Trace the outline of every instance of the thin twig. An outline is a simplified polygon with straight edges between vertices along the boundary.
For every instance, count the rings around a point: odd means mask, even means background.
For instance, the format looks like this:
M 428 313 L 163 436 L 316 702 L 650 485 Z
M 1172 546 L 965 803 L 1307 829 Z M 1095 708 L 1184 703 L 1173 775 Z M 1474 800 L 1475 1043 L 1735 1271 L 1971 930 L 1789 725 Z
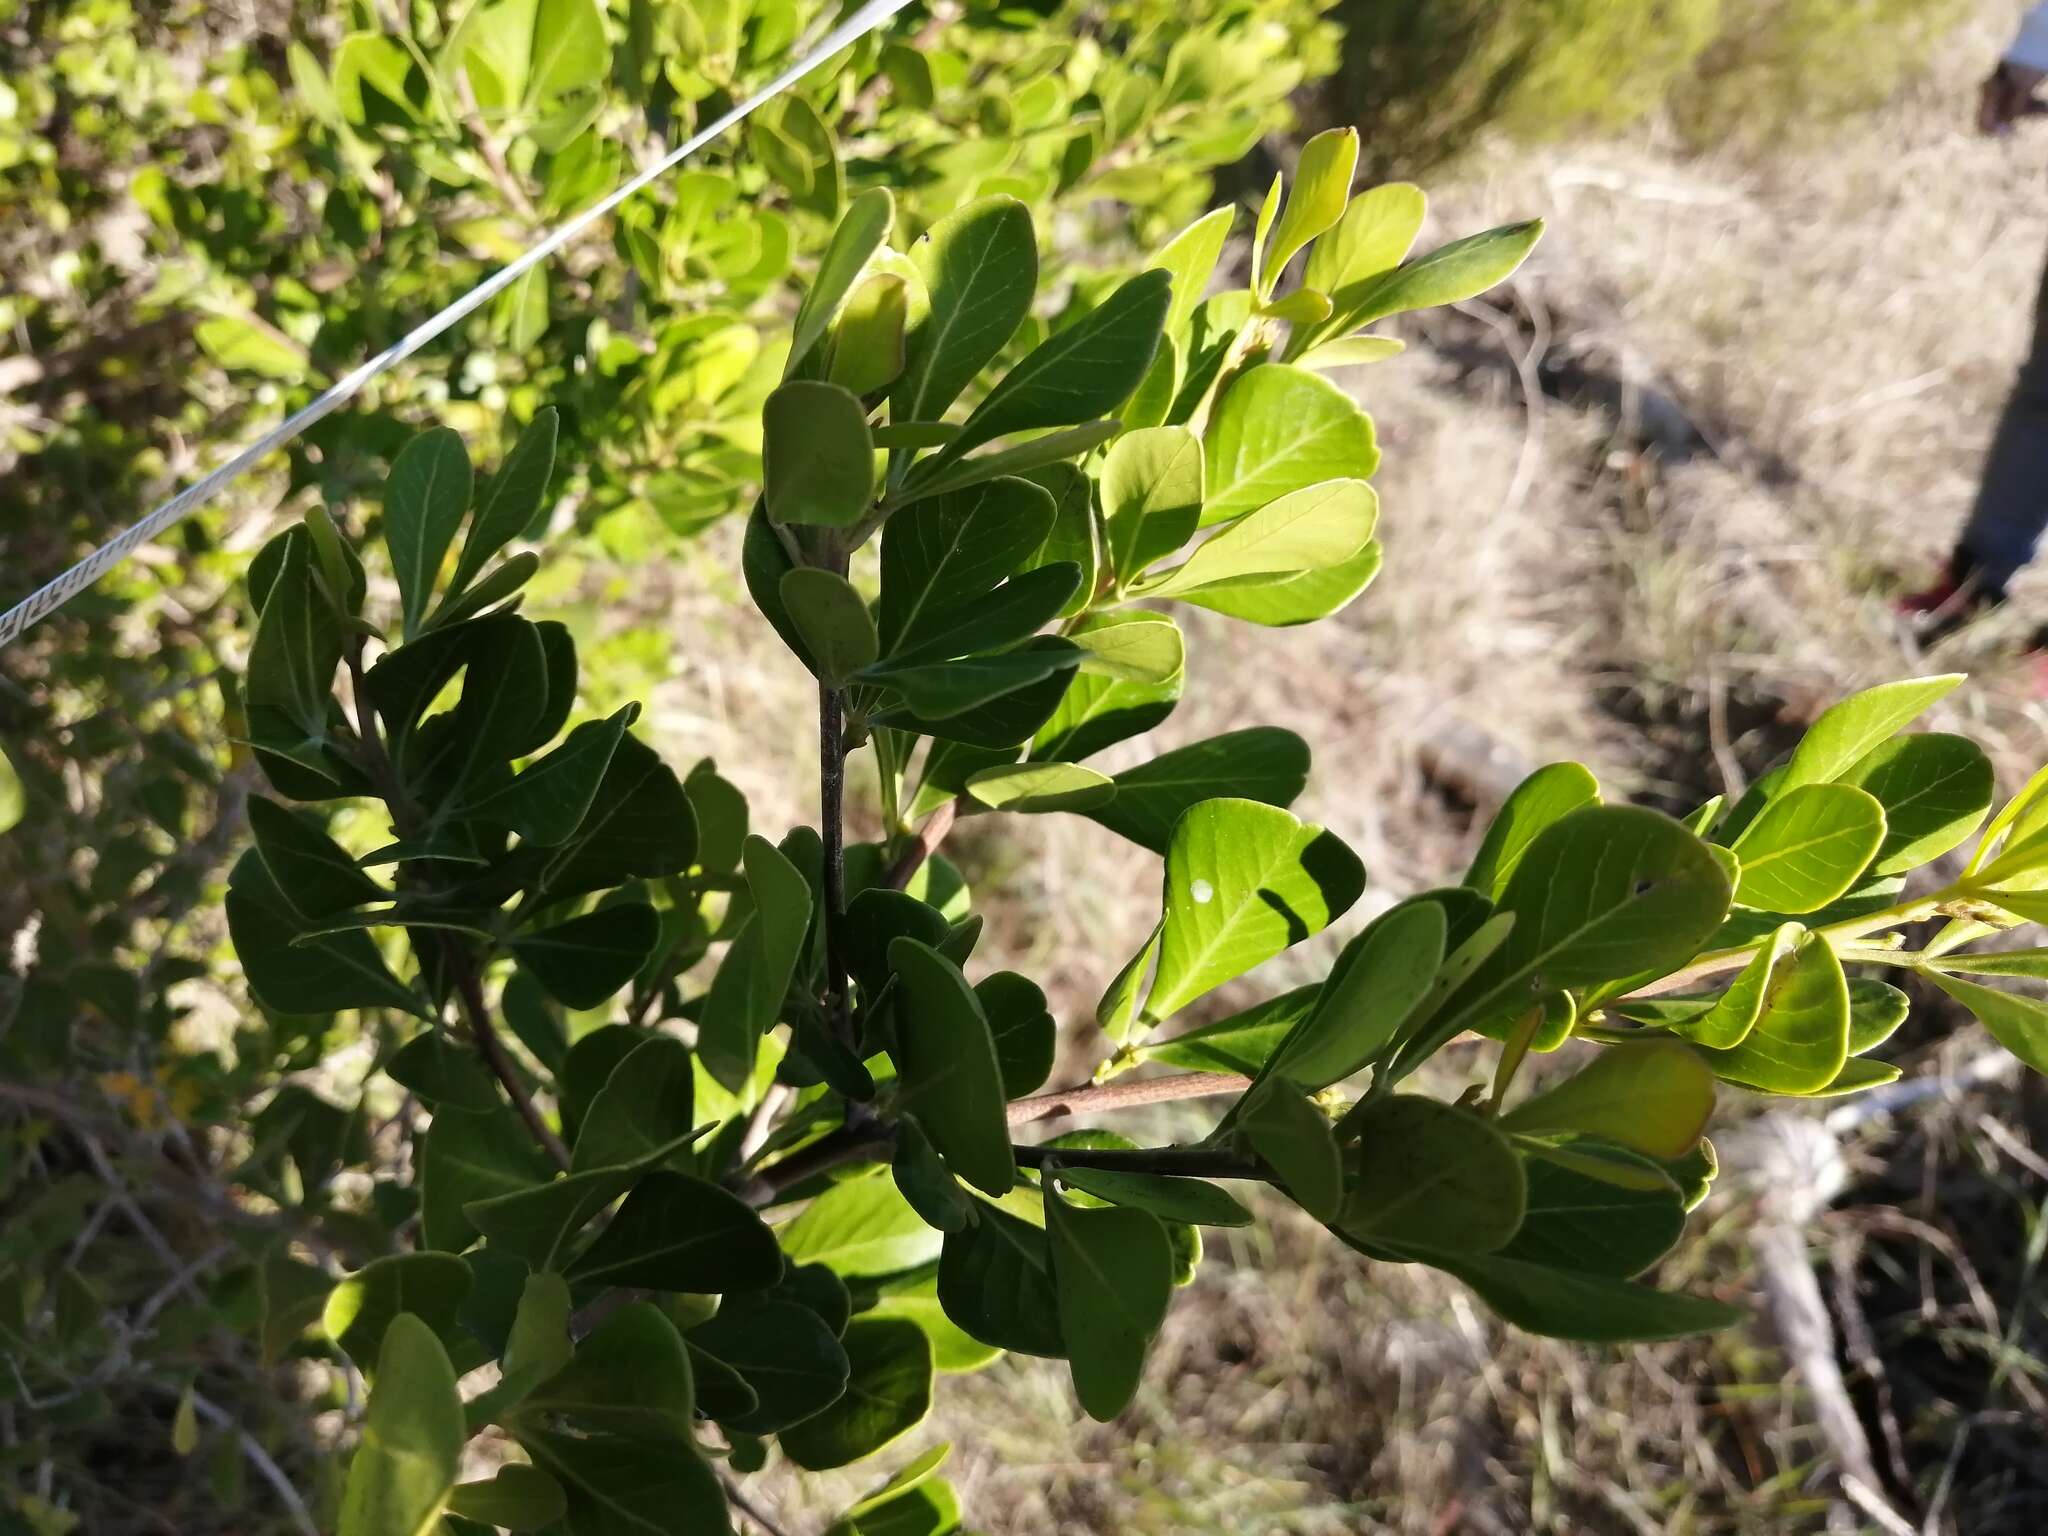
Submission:
M 1178 1146 L 1125 1149 L 1062 1148 L 1017 1144 L 1011 1148 L 1019 1164 L 1042 1169 L 1049 1164 L 1067 1164 L 1076 1167 L 1137 1173 L 1251 1180 L 1274 1182 L 1274 1175 L 1262 1165 L 1228 1149 Z
M 848 1001 L 846 957 L 844 951 L 845 904 L 844 891 L 844 828 L 843 809 L 846 754 L 843 699 L 839 690 L 821 681 L 819 685 L 820 785 L 822 831 L 826 977 L 825 1013 L 836 1038 L 850 1050 L 857 1050 Z
M 540 1113 L 516 1065 L 497 1034 L 483 996 L 480 976 L 459 941 L 443 936 L 443 956 L 455 985 L 466 1021 L 480 1051 L 534 1137 L 558 1168 L 565 1172 L 570 1168 L 570 1151 Z
M 957 801 L 949 799 L 928 817 L 909 846 L 888 871 L 886 883 L 890 889 L 904 890 L 916 873 L 938 848 L 953 826 L 958 815 Z
M 1098 1113 L 1146 1105 L 1241 1093 L 1250 1086 L 1251 1079 L 1238 1073 L 1187 1073 L 1154 1078 L 1093 1084 L 1016 1100 L 1007 1106 L 1007 1121 L 1013 1127 L 1061 1117 Z
M 199 1416 L 236 1437 L 245 1459 L 272 1488 L 285 1506 L 296 1529 L 308 1536 L 319 1536 L 318 1529 L 304 1501 L 278 1465 L 255 1439 L 222 1409 L 196 1391 L 191 1391 L 188 1396 Z
M 894 1127 L 873 1120 L 842 1126 L 763 1169 L 736 1187 L 741 1197 L 756 1208 L 769 1205 L 787 1191 L 819 1175 L 850 1163 L 879 1160 L 894 1145 Z

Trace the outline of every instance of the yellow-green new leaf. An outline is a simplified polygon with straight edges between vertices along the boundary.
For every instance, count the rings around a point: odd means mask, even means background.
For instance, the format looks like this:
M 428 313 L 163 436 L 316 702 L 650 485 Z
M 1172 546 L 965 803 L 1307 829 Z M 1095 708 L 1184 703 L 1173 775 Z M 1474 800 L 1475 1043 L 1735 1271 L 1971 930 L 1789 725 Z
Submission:
M 886 239 L 894 218 L 893 198 L 885 188 L 874 187 L 850 200 L 820 261 L 816 277 L 801 302 L 795 321 L 785 377 L 792 377 L 830 325 L 867 264 Z
M 1544 226 L 1540 219 L 1499 228 L 1455 241 L 1362 285 L 1348 308 L 1341 306 L 1333 323 L 1341 330 L 1355 329 L 1391 315 L 1417 309 L 1458 303 L 1484 292 L 1514 274 L 1541 237 Z
M 1022 813 L 1045 813 L 1094 809 L 1115 796 L 1115 782 L 1106 775 L 1077 764 L 1057 763 L 1026 763 L 982 770 L 969 776 L 967 786 L 970 797 L 992 809 Z
M 1711 1115 L 1715 1096 L 1713 1074 L 1691 1047 L 1675 1041 L 1650 1041 L 1606 1048 L 1575 1074 L 1500 1117 L 1501 1128 L 1533 1135 L 1568 1133 L 1596 1137 L 1661 1160 L 1682 1157 L 1696 1145 Z
M 1263 270 L 1264 285 L 1257 297 L 1268 297 L 1289 261 L 1301 248 L 1336 224 L 1345 210 L 1358 153 L 1359 139 L 1355 128 L 1339 128 L 1317 134 L 1304 145 L 1296 163 L 1295 180 L 1274 232 Z
M 1809 783 L 1777 794 L 1735 842 L 1732 850 L 1742 866 L 1734 897 L 1742 905 L 1768 912 L 1803 914 L 1824 908 L 1854 886 L 1886 839 L 1885 810 L 1872 794 L 1845 784 Z
M 453 1368 L 432 1328 L 410 1313 L 400 1313 L 386 1329 L 359 1446 L 350 1466 L 338 1527 L 339 1536 L 425 1536 L 434 1530 L 456 1485 L 459 1463 L 467 1432 Z
M 1204 491 L 1203 452 L 1200 439 L 1187 427 L 1167 426 L 1127 432 L 1105 454 L 1100 481 L 1106 549 L 1112 571 L 1120 583 L 1128 585 L 1150 564 L 1179 550 L 1197 529 Z
M 1181 595 L 1226 582 L 1290 576 L 1336 566 L 1356 556 L 1371 539 L 1379 516 L 1376 492 L 1362 480 L 1332 480 L 1287 494 L 1230 525 L 1196 548 L 1190 558 L 1159 581 L 1139 589 L 1145 596 L 1162 597 Z
M 1292 492 L 1333 479 L 1369 479 L 1380 461 L 1372 420 L 1349 395 L 1319 375 L 1297 367 L 1267 363 L 1243 371 L 1223 390 L 1204 434 L 1206 494 L 1200 520 L 1202 527 L 1230 521 Z
M 1408 183 L 1389 183 L 1368 189 L 1354 198 L 1334 227 L 1315 242 L 1304 271 L 1304 284 L 1330 296 L 1338 312 L 1347 314 L 1357 308 L 1365 284 L 1398 266 L 1411 249 L 1423 223 L 1428 201 L 1420 188 Z
M 1837 779 L 1964 680 L 1963 674 L 1947 674 L 1880 685 L 1843 699 L 1824 712 L 1800 740 L 1774 791 L 1779 796 L 1798 787 Z

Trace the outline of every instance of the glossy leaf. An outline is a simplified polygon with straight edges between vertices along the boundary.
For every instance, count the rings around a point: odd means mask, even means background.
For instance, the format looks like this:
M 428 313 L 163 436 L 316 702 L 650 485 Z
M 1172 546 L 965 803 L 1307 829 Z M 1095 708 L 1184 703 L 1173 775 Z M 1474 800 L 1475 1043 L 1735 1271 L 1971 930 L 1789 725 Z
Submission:
M 939 1257 L 939 1234 L 917 1216 L 886 1173 L 879 1170 L 835 1184 L 805 1206 L 795 1220 L 777 1229 L 784 1254 L 791 1265 L 822 1264 L 839 1275 L 857 1277 L 883 1275 L 913 1269 Z
M 1843 699 L 1826 710 L 1802 737 L 1774 790 L 1779 796 L 1801 786 L 1835 781 L 1965 679 L 1959 673 L 1883 684 Z
M 1115 796 L 1088 814 L 1100 824 L 1155 852 L 1167 852 L 1182 818 L 1202 802 L 1226 798 L 1284 808 L 1292 804 L 1305 786 L 1310 763 L 1308 744 L 1293 732 L 1273 727 L 1249 727 L 1170 751 L 1114 776 Z
M 1358 154 L 1358 130 L 1343 127 L 1316 134 L 1302 148 L 1296 164 L 1295 175 L 1265 258 L 1265 292 L 1270 293 L 1295 253 L 1336 224 L 1345 210 Z
M 1742 865 L 1735 898 L 1744 905 L 1769 912 L 1808 913 L 1820 910 L 1852 888 L 1886 839 L 1883 807 L 1869 793 L 1845 784 L 1812 783 L 1778 793 L 1736 841 L 1732 848 Z
M 1164 918 L 1157 971 L 1144 1008 L 1150 1019 L 1166 1019 L 1202 995 L 1317 932 L 1350 907 L 1363 888 L 1364 872 L 1355 855 L 1332 835 L 1277 808 L 1251 800 L 1218 798 L 1202 801 L 1179 819 L 1167 848 L 1163 896 Z
M 1254 1152 L 1272 1168 L 1292 1198 L 1310 1215 L 1325 1223 L 1337 1218 L 1344 1196 L 1341 1156 L 1328 1119 L 1307 1099 L 1278 1081 L 1268 1081 L 1247 1092 L 1237 1107 L 1237 1127 Z
M 740 1198 L 714 1183 L 659 1168 L 643 1176 L 596 1239 L 569 1266 L 566 1272 L 572 1282 L 688 1292 L 722 1293 L 760 1289 L 775 1283 L 782 1273 L 782 1255 L 772 1233 Z
M 1576 810 L 1600 804 L 1599 784 L 1590 771 L 1576 762 L 1558 762 L 1538 769 L 1518 785 L 1496 813 L 1462 883 L 1497 900 L 1530 844 L 1548 827 Z
M 1186 427 L 1157 427 L 1125 433 L 1112 445 L 1104 459 L 1100 479 L 1106 547 L 1110 565 L 1119 582 L 1128 584 L 1149 565 L 1179 550 L 1197 530 L 1204 490 L 1202 441 Z
M 1815 1091 L 1834 1080 L 1848 1056 L 1850 1006 L 1848 985 L 1832 947 L 1819 935 L 1807 935 L 1790 959 L 1776 970 L 1753 1029 L 1731 1050 L 1704 1052 L 1717 1077 L 1772 1093 L 1797 1094 Z
M 792 342 L 785 377 L 793 375 L 825 333 L 873 255 L 886 239 L 894 220 L 894 202 L 888 189 L 874 186 L 851 199 L 821 257 L 815 275 L 800 304 L 792 328 Z
M 1409 183 L 1388 183 L 1368 189 L 1352 200 L 1332 229 L 1314 242 L 1303 273 L 1304 284 L 1330 296 L 1336 313 L 1347 317 L 1358 309 L 1365 284 L 1398 266 L 1409 252 L 1422 225 L 1428 203 L 1421 189 Z
M 2048 1006 L 2037 1000 L 1975 983 L 1935 970 L 1925 972 L 1929 980 L 1973 1014 L 2002 1046 L 2037 1073 L 2048 1074 Z
M 1320 985 L 1308 985 L 1277 996 L 1215 1022 L 1189 1030 L 1162 1041 L 1149 1042 L 1140 1048 L 1143 1059 L 1194 1070 L 1258 1075 L 1281 1044 L 1316 1007 L 1323 991 Z
M 1037 285 L 1037 250 L 1030 216 L 1024 205 L 1009 197 L 990 197 L 971 203 L 940 220 L 912 246 L 910 255 L 929 290 L 930 309 L 907 334 L 907 365 L 892 391 L 892 415 L 899 420 L 938 420 L 968 384 L 1003 348 L 1027 313 Z
M 848 1354 L 822 1318 L 812 1310 L 793 1301 L 747 1297 L 727 1298 L 715 1316 L 690 1331 L 690 1343 L 731 1366 L 757 1394 L 757 1406 L 749 1413 L 727 1417 L 726 1425 L 749 1434 L 777 1433 L 836 1403 L 846 1390 L 850 1372 Z
M 1875 797 L 1884 811 L 1886 835 L 1870 870 L 1878 876 L 1903 874 L 1947 853 L 1968 838 L 1989 812 L 1995 793 L 1993 769 L 1983 750 L 1965 738 L 1938 732 L 1897 737 L 1876 747 L 1840 776 L 1839 782 L 1861 789 Z
M 1026 763 L 981 770 L 968 778 L 968 793 L 977 801 L 993 809 L 1020 813 L 1083 812 L 1098 809 L 1116 796 L 1116 784 L 1106 775 L 1080 765 L 1064 763 Z
M 1344 947 L 1321 989 L 1316 1005 L 1273 1056 L 1268 1071 L 1309 1093 L 1340 1081 L 1374 1061 L 1401 1036 L 1405 1024 L 1432 986 L 1444 958 L 1446 919 L 1442 908 L 1430 902 L 1411 902 L 1392 908 Z
M 1460 302 L 1485 292 L 1513 274 L 1541 237 L 1544 226 L 1540 220 L 1508 225 L 1454 241 L 1360 285 L 1347 304 L 1340 304 L 1337 326 L 1348 331 L 1397 313 Z
M 1234 522 L 1198 546 L 1188 560 L 1141 590 L 1153 597 L 1181 596 L 1227 583 L 1268 580 L 1337 567 L 1356 557 L 1371 539 L 1378 515 L 1378 498 L 1370 486 L 1359 480 L 1335 480 L 1306 487 L 1281 497 Z
M 1532 1150 L 1524 1160 L 1527 1184 L 1526 1212 L 1519 1228 L 1502 1252 L 1505 1257 L 1561 1269 L 1575 1270 L 1627 1279 L 1640 1274 L 1675 1245 L 1684 1228 L 1685 1208 L 1679 1189 L 1654 1162 L 1621 1151 L 1579 1145 L 1567 1159 Z
M 1371 420 L 1348 395 L 1316 374 L 1285 365 L 1265 364 L 1238 374 L 1219 399 L 1204 435 L 1206 494 L 1200 522 L 1204 526 L 1232 520 L 1293 492 L 1328 480 L 1370 478 L 1380 457 Z

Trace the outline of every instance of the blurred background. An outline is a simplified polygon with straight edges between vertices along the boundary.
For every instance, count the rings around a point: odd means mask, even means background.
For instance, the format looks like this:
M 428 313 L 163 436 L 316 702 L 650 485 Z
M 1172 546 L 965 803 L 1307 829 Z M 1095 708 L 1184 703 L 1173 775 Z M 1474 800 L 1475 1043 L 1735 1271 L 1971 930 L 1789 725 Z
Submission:
M 2011 789 L 2046 755 L 2048 710 L 2023 641 L 2048 615 L 2040 580 L 1924 655 L 1893 604 L 1935 577 L 1968 507 L 2048 253 L 2048 126 L 1994 142 L 1974 133 L 1975 95 L 2017 24 L 2014 0 L 1142 0 L 1137 5 L 915 6 L 859 64 L 889 90 L 819 83 L 807 108 L 717 149 L 710 162 L 787 213 L 750 216 L 686 174 L 536 285 L 524 285 L 0 656 L 0 802 L 20 815 L 0 846 L 0 1358 L 52 1325 L 90 1366 L 67 1397 L 0 1380 L 0 1533 L 275 1530 L 246 1441 L 307 1488 L 331 1478 L 347 1398 L 194 1314 L 212 1420 L 191 1455 L 174 1445 L 179 1392 L 115 1359 L 95 1320 L 158 1298 L 167 1258 L 138 1251 L 96 1158 L 171 1170 L 159 1235 L 196 1274 L 223 1236 L 199 1189 L 222 1135 L 278 1089 L 359 1077 L 366 1047 L 340 1030 L 254 1021 L 226 966 L 216 895 L 248 785 L 224 699 L 247 555 L 305 498 L 352 506 L 413 426 L 444 419 L 490 449 L 505 417 L 560 402 L 573 424 L 565 501 L 530 605 L 576 629 L 594 710 L 635 696 L 672 761 L 712 757 L 770 827 L 813 817 L 807 760 L 777 723 L 807 710 L 809 682 L 740 595 L 730 506 L 750 475 L 759 316 L 782 313 L 823 195 L 811 118 L 836 121 L 843 184 L 900 183 L 915 218 L 995 187 L 1059 199 L 1052 254 L 1082 291 L 1220 198 L 1253 199 L 1316 128 L 1357 125 L 1363 178 L 1424 183 L 1435 239 L 1540 214 L 1550 233 L 1505 289 L 1402 328 L 1404 357 L 1344 376 L 1378 421 L 1387 569 L 1361 603 L 1325 625 L 1272 632 L 1192 619 L 1190 698 L 1140 755 L 1256 718 L 1303 734 L 1319 764 L 1303 802 L 1362 853 L 1378 904 L 1456 875 L 1505 790 L 1540 762 L 1582 758 L 1616 796 L 1677 810 L 1761 772 L 1833 696 L 1918 669 L 1972 672 L 1940 722 L 1984 742 Z M 1751 1327 L 1695 1342 L 1613 1352 L 1532 1340 L 1500 1325 L 1434 1272 L 1366 1265 L 1288 1214 L 1218 1238 L 1121 1422 L 1079 1422 L 1061 1369 L 1020 1358 L 948 1379 L 925 1437 L 948 1439 L 974 1530 L 996 1533 L 2038 1532 L 2048 1528 L 2048 1085 L 1996 1067 L 1990 1043 L 1929 996 L 1885 1051 L 1907 1074 L 1885 1097 L 1763 1113 L 1723 1095 L 1723 1178 L 1664 1277 L 1753 1307 Z M 815 7 L 675 2 L 635 53 L 637 6 L 620 8 L 614 62 L 514 136 L 474 101 L 428 116 L 393 35 L 441 35 L 430 0 L 0 0 L 0 607 L 12 603 L 469 284 L 785 51 Z M 1149 857 L 1048 816 L 956 832 L 1001 961 L 1056 980 L 1055 1013 L 1080 1022 L 1155 910 Z M 1167 82 L 1134 117 L 1083 66 Z M 1274 992 L 1328 964 L 1329 935 L 1261 973 Z M 1083 93 L 1122 129 L 1071 150 Z

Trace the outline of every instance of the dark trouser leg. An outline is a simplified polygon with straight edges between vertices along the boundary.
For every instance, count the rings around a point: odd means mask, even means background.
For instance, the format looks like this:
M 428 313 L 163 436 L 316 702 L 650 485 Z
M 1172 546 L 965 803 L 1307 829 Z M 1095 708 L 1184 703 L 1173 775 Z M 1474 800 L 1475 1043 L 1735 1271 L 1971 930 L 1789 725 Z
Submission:
M 1958 547 L 1959 562 L 1977 571 L 1986 594 L 1997 599 L 2017 572 L 2031 560 L 2048 521 L 2048 271 L 2044 274 L 2030 351 L 2020 369 L 2016 386 L 2006 405 L 1987 458 L 1979 495 Z

